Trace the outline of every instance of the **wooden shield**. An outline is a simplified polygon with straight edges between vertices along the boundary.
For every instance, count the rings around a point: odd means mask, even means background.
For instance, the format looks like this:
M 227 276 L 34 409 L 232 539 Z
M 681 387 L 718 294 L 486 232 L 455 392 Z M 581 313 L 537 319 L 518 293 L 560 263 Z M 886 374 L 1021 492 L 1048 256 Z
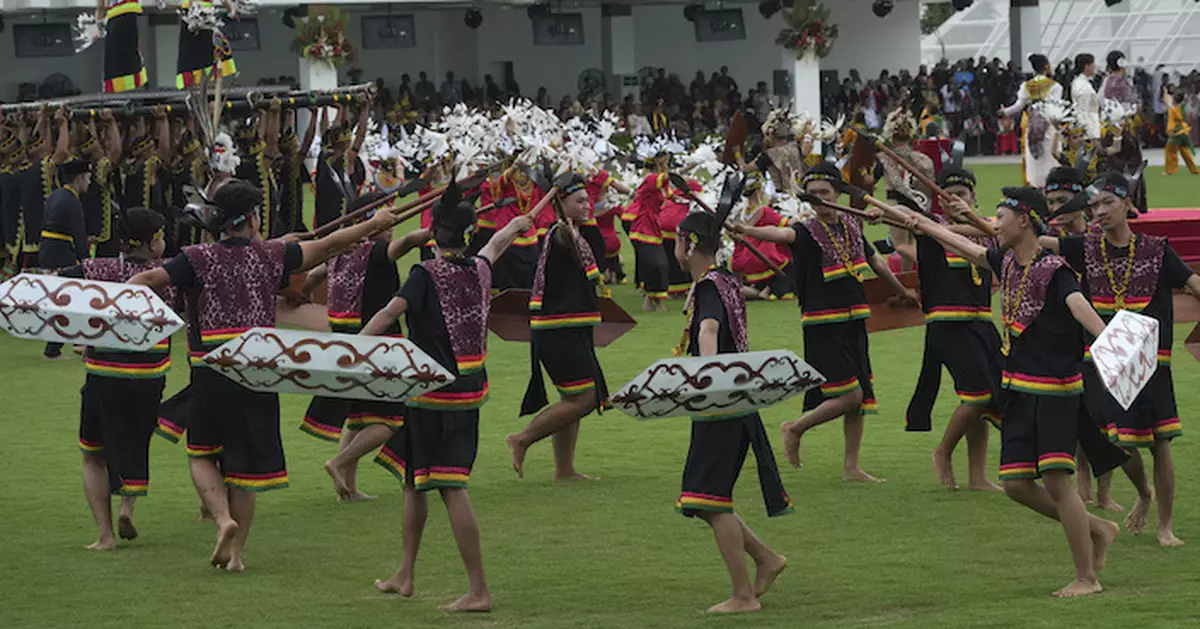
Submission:
M 856 133 L 856 138 L 853 144 L 848 164 L 849 184 L 864 190 L 874 190 L 875 184 L 873 176 L 877 150 L 875 144 L 870 138 Z M 852 200 L 852 206 L 863 210 L 867 205 L 865 199 Z M 869 181 L 868 176 L 872 177 Z
M 737 165 L 737 154 L 741 151 L 749 133 L 748 125 L 740 110 L 734 114 L 730 123 L 723 152 L 721 158 L 722 163 L 728 165 Z
M 866 322 L 867 332 L 881 331 L 909 327 L 922 326 L 925 322 L 925 316 L 919 304 L 913 303 L 898 299 L 890 285 L 880 278 L 874 277 L 865 280 L 863 284 L 871 310 L 871 316 Z M 916 289 L 920 286 L 916 271 L 896 274 L 898 279 L 907 287 Z
M 531 338 L 530 317 L 528 306 L 531 291 L 524 289 L 507 289 L 492 298 L 487 328 L 505 341 L 529 342 Z M 600 298 L 599 303 L 602 322 L 594 328 L 594 344 L 599 347 L 606 347 L 636 326 L 636 321 L 614 301 L 608 298 Z

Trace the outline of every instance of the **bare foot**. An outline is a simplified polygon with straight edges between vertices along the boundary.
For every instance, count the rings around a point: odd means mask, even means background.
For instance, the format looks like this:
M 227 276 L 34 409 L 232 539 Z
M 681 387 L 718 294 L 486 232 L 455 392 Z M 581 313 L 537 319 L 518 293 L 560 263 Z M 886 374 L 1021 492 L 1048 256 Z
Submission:
M 231 558 L 231 559 L 225 568 L 226 571 L 239 574 L 245 571 L 245 567 L 241 557 Z
M 1102 520 L 1100 533 L 1091 535 L 1093 548 L 1093 568 L 1098 575 L 1105 565 L 1108 551 L 1112 543 L 1120 531 L 1120 527 L 1114 522 Z
M 111 551 L 115 551 L 115 540 L 110 538 L 106 540 L 104 539 L 98 540 L 87 546 L 87 550 Z
M 199 521 L 213 521 L 213 517 L 211 513 L 206 506 L 202 503 L 200 507 Z
M 1090 486 L 1079 485 L 1077 489 L 1080 499 L 1085 505 L 1092 505 L 1094 502 Z
M 1157 534 L 1158 543 L 1164 547 L 1180 547 L 1186 543 L 1174 535 L 1173 531 L 1169 528 L 1165 529 L 1160 528 Z
M 802 467 L 802 463 L 799 449 L 800 445 L 801 433 L 794 431 L 793 428 L 795 422 L 784 422 L 780 426 L 786 457 L 791 465 L 798 468 Z
M 1143 531 L 1147 523 L 1148 514 L 1153 502 L 1153 493 L 1144 496 L 1139 494 L 1135 504 L 1127 516 L 1124 522 L 1125 528 L 1136 535 L 1140 535 Z
M 958 489 L 958 485 L 954 477 L 952 466 L 952 460 L 950 454 L 943 454 L 939 448 L 932 452 L 932 461 L 934 470 L 940 484 L 949 489 Z
M 512 466 L 518 477 L 523 479 L 523 464 L 528 446 L 522 443 L 516 433 L 506 437 L 505 441 L 510 450 Z
M 376 496 L 370 495 L 354 489 L 348 496 L 338 496 L 337 501 L 340 502 L 354 502 L 375 500 Z
M 346 483 L 343 476 L 343 471 L 331 460 L 325 462 L 323 467 L 332 480 L 336 492 L 339 498 L 347 498 L 354 493 L 350 489 Z
M 786 557 L 775 553 L 769 561 L 761 563 L 756 563 L 755 590 L 756 597 L 760 597 L 767 593 L 776 579 L 788 566 L 788 561 Z
M 375 586 L 378 591 L 382 593 L 393 593 L 405 598 L 411 597 L 414 590 L 414 582 L 411 576 L 403 575 L 397 573 L 385 581 L 375 580 Z
M 599 477 L 592 476 L 577 472 L 573 472 L 564 474 L 555 473 L 555 480 L 566 482 L 582 480 L 589 481 L 594 481 L 599 480 Z
M 125 515 L 123 514 L 118 516 L 118 533 L 120 538 L 126 540 L 133 540 L 137 538 L 139 533 L 130 515 Z
M 711 614 L 740 613 L 753 612 L 761 609 L 761 605 L 757 599 L 750 599 L 748 600 L 735 598 L 731 598 L 709 608 L 705 613 Z
M 1096 506 L 1099 509 L 1115 513 L 1121 513 L 1125 511 L 1125 508 L 1108 496 L 1103 496 L 1097 501 Z
M 886 482 L 886 479 L 878 478 L 871 476 L 861 469 L 855 468 L 856 469 L 844 470 L 843 477 L 843 481 L 860 482 L 881 483 Z
M 973 481 L 969 482 L 968 489 L 972 491 L 1003 493 L 1003 488 L 999 485 L 985 478 L 981 481 Z
M 218 524 L 218 531 L 217 542 L 213 552 L 210 558 L 210 564 L 215 567 L 225 569 L 231 561 L 231 549 L 230 547 L 239 528 L 237 522 L 230 518 L 223 522 Z
M 489 594 L 478 596 L 467 593 L 462 596 L 450 604 L 438 606 L 442 610 L 448 612 L 462 613 L 467 612 L 490 612 L 492 608 L 492 602 Z
M 1073 598 L 1097 594 L 1103 591 L 1099 581 L 1076 580 L 1051 595 L 1056 598 Z

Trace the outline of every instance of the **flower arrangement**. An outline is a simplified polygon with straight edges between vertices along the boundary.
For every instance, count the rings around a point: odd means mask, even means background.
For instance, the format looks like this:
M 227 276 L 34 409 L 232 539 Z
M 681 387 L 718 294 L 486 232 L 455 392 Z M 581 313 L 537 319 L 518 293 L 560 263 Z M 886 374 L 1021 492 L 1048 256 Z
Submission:
M 296 36 L 291 45 L 293 51 L 308 60 L 324 62 L 337 69 L 355 57 L 355 47 L 345 37 L 347 19 L 345 14 L 336 9 L 326 9 L 319 11 L 313 11 L 304 22 L 297 21 Z
M 794 8 L 781 10 L 785 23 L 776 39 L 776 43 L 789 50 L 795 51 L 797 59 L 812 51 L 819 59 L 828 56 L 838 35 L 838 26 L 829 22 L 831 10 L 818 2 L 804 7 L 798 3 Z

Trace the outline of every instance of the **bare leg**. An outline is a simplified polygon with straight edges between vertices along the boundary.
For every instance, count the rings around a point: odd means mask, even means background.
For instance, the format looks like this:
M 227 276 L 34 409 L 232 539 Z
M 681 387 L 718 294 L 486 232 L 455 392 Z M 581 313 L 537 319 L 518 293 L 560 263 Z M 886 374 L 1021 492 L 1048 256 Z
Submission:
M 511 453 L 512 465 L 519 477 L 523 479 L 523 463 L 528 448 L 533 444 L 568 427 L 596 408 L 596 396 L 594 390 L 576 396 L 565 396 L 558 402 L 544 409 L 520 432 L 508 435 L 506 441 Z M 556 461 L 556 469 L 567 469 L 574 470 L 573 460 L 568 462 Z M 571 453 L 573 457 L 573 447 Z
M 1153 502 L 1153 493 L 1147 478 L 1143 459 L 1138 449 L 1134 448 L 1127 451 L 1131 457 L 1121 467 L 1130 480 L 1138 494 L 1136 501 L 1126 518 L 1124 522 L 1126 528 L 1136 535 L 1141 534 L 1147 522 L 1149 511 Z
M 414 488 L 405 486 L 404 493 L 403 527 L 402 532 L 402 557 L 400 565 L 395 573 L 385 581 L 376 580 L 375 585 L 380 592 L 395 593 L 403 597 L 411 597 L 414 587 L 415 563 L 428 514 L 428 500 L 424 492 L 417 492 Z
M 555 480 L 563 481 L 578 480 L 596 480 L 596 477 L 583 474 L 577 471 L 574 466 L 576 449 L 582 421 L 575 421 L 561 430 L 553 434 L 551 438 L 555 456 Z
M 1077 447 L 1076 457 L 1077 467 L 1076 479 L 1077 489 L 1080 498 L 1085 505 L 1089 505 L 1093 504 L 1092 486 L 1091 487 L 1092 475 L 1092 471 L 1090 463 L 1082 447 Z
M 970 405 L 960 404 L 953 413 L 941 441 L 932 454 L 932 459 L 934 470 L 940 484 L 949 489 L 957 489 L 958 485 L 954 476 L 952 464 L 952 454 L 960 440 L 965 436 L 973 418 Z
M 88 546 L 88 550 L 103 550 L 108 551 L 115 550 L 115 541 L 113 531 L 110 492 L 106 461 L 102 455 L 83 453 L 83 483 L 84 493 L 98 530 L 98 539 Z
M 744 561 L 745 545 L 743 532 L 744 526 L 739 517 L 731 513 L 702 513 L 700 517 L 704 519 L 713 530 L 717 545 L 728 570 L 733 585 L 733 597 L 709 608 L 707 613 L 728 613 L 758 611 L 761 607 L 756 596 Z
M 1009 498 L 1048 518 L 1060 521 L 1058 506 L 1046 489 L 1031 479 L 1025 480 L 1009 480 L 1004 482 L 1004 489 Z M 1119 526 L 1114 522 L 1102 519 L 1088 513 L 1084 510 L 1092 547 L 1092 571 L 1097 574 L 1101 571 L 1105 564 L 1109 547 L 1119 532 Z M 1069 478 L 1067 484 L 1069 490 Z M 1077 503 L 1082 506 L 1082 502 Z
M 231 547 L 231 556 L 227 569 L 231 572 L 242 572 L 244 568 L 244 549 L 254 517 L 256 498 L 256 493 L 235 488 L 229 488 L 229 503 L 232 517 L 237 523 L 238 528 Z
M 786 557 L 775 552 L 766 545 L 745 523 L 740 517 L 735 515 L 741 524 L 744 549 L 746 553 L 752 557 L 756 565 L 756 573 L 754 585 L 754 592 L 756 597 L 760 597 L 767 593 L 778 576 L 789 565 Z
M 441 607 L 444 611 L 455 612 L 487 612 L 492 609 L 492 603 L 485 576 L 483 566 L 479 527 L 466 488 L 461 488 L 439 490 L 446 506 L 453 534 L 468 576 L 469 584 L 468 592 L 452 603 Z
M 865 419 L 860 408 L 856 407 L 844 415 L 844 462 L 843 479 L 847 481 L 855 481 L 881 483 L 886 481 L 872 476 L 861 469 L 860 464 L 860 454 L 865 425 Z
M 1070 473 L 1062 470 L 1049 470 L 1042 475 L 1046 491 L 1054 502 L 1058 517 L 1063 526 L 1072 554 L 1075 566 L 1075 577 L 1074 581 L 1058 591 L 1054 595 L 1061 598 L 1070 598 L 1098 593 L 1102 590 L 1095 571 L 1092 540 L 1090 533 L 1089 516 L 1077 492 L 1073 490 Z
M 1112 473 L 1110 471 L 1097 477 L 1097 483 L 1096 506 L 1101 509 L 1116 513 L 1124 512 L 1124 507 L 1115 501 L 1111 496 Z
M 1154 457 L 1154 475 L 1155 489 L 1158 496 L 1158 521 L 1157 538 L 1161 546 L 1168 547 L 1178 547 L 1184 545 L 1183 541 L 1174 535 L 1172 523 L 1175 492 L 1175 473 L 1170 446 L 1170 441 L 1157 441 L 1151 450 Z
M 976 420 L 968 426 L 966 436 L 968 451 L 969 480 L 967 485 L 971 491 L 1003 492 L 1003 488 L 987 479 L 987 449 L 991 424 L 983 418 L 984 409 L 979 408 Z
M 860 389 L 839 397 L 825 400 L 815 408 L 805 414 L 797 420 L 782 423 L 781 430 L 787 459 L 795 467 L 802 467 L 799 448 L 802 436 L 809 430 L 845 414 L 852 409 L 860 408 L 863 397 Z
M 130 540 L 136 539 L 139 534 L 133 520 L 133 514 L 136 502 L 136 498 L 132 496 L 122 496 L 119 504 L 118 525 L 118 533 L 121 539 Z
M 233 541 L 238 532 L 238 523 L 230 514 L 230 502 L 223 476 L 215 463 L 206 459 L 194 458 L 189 461 L 192 478 L 204 504 L 217 524 L 217 540 L 210 561 L 212 566 L 224 569 L 230 564 Z
M 371 499 L 374 497 L 358 492 L 356 484 L 356 475 L 359 459 L 382 446 L 393 434 L 392 429 L 386 425 L 375 424 L 366 426 L 360 430 L 343 431 L 343 439 L 338 455 L 325 463 L 325 469 L 332 478 L 340 500 L 358 501 Z M 347 439 L 347 433 L 351 433 Z

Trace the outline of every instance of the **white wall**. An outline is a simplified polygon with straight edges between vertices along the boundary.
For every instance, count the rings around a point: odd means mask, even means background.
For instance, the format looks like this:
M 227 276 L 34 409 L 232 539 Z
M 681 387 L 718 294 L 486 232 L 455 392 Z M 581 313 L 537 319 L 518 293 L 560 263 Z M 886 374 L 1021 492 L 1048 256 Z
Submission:
M 37 58 L 16 58 L 12 27 L 17 24 L 37 24 L 42 22 L 41 16 L 4 14 L 6 27 L 0 37 L 0 99 L 11 100 L 17 96 L 18 84 L 25 82 L 41 83 L 46 77 L 54 73 L 60 73 L 69 77 L 76 88 L 85 92 L 96 92 L 101 90 L 102 60 L 101 46 L 95 45 L 77 56 Z M 49 22 L 68 22 L 74 18 L 64 14 L 51 14 Z
M 588 68 L 603 68 L 600 11 L 598 7 L 572 8 L 568 11 L 582 13 L 584 26 L 584 46 L 534 46 L 533 41 L 533 28 L 524 8 L 508 9 L 488 6 L 483 10 L 484 22 L 477 31 L 478 41 L 479 74 L 491 72 L 492 63 L 513 62 L 516 79 L 523 93 L 532 99 L 539 87 L 546 87 L 555 104 L 566 94 L 578 94 L 577 81 L 579 73 Z
M 837 0 L 825 4 L 832 8 L 831 20 L 839 26 L 839 37 L 829 57 L 821 61 L 822 69 L 836 69 L 845 77 L 850 69 L 858 69 L 864 78 L 878 77 L 880 70 L 887 69 L 894 73 L 900 69 L 908 69 L 914 73 L 920 64 L 920 3 L 916 0 L 897 0 L 893 10 L 886 18 L 878 18 L 871 11 L 872 0 Z

